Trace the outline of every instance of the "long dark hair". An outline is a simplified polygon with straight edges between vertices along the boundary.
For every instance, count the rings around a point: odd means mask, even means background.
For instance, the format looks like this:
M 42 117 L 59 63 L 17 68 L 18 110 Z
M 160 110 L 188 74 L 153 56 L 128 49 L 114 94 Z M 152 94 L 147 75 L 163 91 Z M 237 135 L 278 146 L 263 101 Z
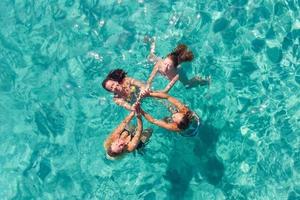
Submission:
M 179 124 L 177 125 L 179 129 L 184 130 L 188 128 L 189 124 L 193 114 L 191 111 L 188 111 L 181 120 Z
M 103 81 L 102 83 L 102 87 L 106 90 L 110 92 L 112 92 L 106 88 L 106 82 L 110 80 L 115 81 L 119 83 L 121 83 L 123 81 L 127 74 L 124 70 L 120 69 L 116 69 L 112 71 L 111 71 Z
M 179 44 L 169 55 L 168 53 L 168 57 L 170 57 L 174 63 L 174 66 L 177 67 L 180 63 L 188 61 L 192 61 L 194 57 L 194 56 L 192 52 L 193 51 L 189 51 L 187 46 L 184 44 Z

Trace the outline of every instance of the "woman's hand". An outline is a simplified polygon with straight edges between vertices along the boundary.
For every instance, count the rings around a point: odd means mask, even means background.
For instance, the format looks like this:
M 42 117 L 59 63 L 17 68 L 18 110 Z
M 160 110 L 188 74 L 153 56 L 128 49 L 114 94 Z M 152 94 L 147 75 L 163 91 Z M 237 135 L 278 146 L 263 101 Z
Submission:
M 141 99 L 147 96 L 149 96 L 149 95 L 151 91 L 149 88 L 149 87 L 144 88 L 146 89 L 141 90 L 140 94 L 139 95 L 139 99 Z

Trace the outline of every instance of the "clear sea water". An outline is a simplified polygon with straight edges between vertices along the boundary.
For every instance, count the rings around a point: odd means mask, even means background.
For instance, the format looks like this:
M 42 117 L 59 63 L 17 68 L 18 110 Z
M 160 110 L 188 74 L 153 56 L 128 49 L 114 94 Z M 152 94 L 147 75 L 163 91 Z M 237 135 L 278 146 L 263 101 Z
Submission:
M 36 0 L 2 0 L 0 4 L 0 191 L 0 199 L 130 199 L 221 200 L 225 199 L 274 200 L 300 200 L 300 194 L 300 31 L 300 0 L 294 0 L 206 0 Z M 100 87 L 101 82 L 111 69 L 124 68 L 130 75 L 145 82 L 153 66 L 147 60 L 149 45 L 143 41 L 146 36 L 157 38 L 157 55 L 164 56 L 179 43 L 186 43 L 195 53 L 195 60 L 185 67 L 190 78 L 195 75 L 212 76 L 211 87 L 199 87 L 187 90 L 178 82 L 170 93 L 185 103 L 202 117 L 203 125 L 196 137 L 188 138 L 169 132 L 145 122 L 144 126 L 154 128 L 154 134 L 143 155 L 133 154 L 117 161 L 106 160 L 102 142 L 128 112 L 112 103 L 112 95 Z M 157 116 L 166 114 L 155 102 L 151 100 L 143 105 Z

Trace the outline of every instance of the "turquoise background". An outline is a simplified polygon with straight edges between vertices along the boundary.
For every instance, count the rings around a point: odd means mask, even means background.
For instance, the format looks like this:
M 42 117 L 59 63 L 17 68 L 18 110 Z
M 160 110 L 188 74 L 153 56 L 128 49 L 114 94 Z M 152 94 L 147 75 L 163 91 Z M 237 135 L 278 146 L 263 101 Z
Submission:
M 2 0 L 0 4 L 0 191 L 0 199 L 170 199 L 221 200 L 225 199 L 278 200 L 300 200 L 300 89 L 300 17 L 300 0 L 279 1 L 265 0 L 210 0 L 168 0 L 102 0 Z M 109 71 L 116 68 L 123 68 L 133 77 L 145 81 L 149 75 L 153 65 L 147 61 L 150 46 L 143 41 L 146 36 L 157 38 L 157 55 L 164 56 L 179 43 L 186 43 L 194 52 L 195 58 L 192 63 L 183 66 L 190 78 L 195 75 L 212 76 L 211 87 L 199 87 L 187 90 L 178 82 L 170 93 L 185 103 L 202 117 L 203 125 L 196 137 L 187 138 L 151 125 L 145 122 L 144 127 L 153 127 L 154 134 L 145 150 L 145 155 L 131 154 L 118 161 L 106 160 L 102 142 L 129 112 L 113 104 L 111 94 L 101 88 L 100 84 Z M 150 99 L 142 105 L 156 116 L 165 116 L 165 112 L 158 102 Z

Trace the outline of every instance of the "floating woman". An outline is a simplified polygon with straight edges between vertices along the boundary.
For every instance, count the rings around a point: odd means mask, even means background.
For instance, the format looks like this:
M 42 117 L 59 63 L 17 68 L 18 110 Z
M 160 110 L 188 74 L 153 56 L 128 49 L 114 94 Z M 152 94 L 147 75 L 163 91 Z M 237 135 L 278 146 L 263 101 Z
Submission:
M 168 92 L 178 80 L 187 88 L 191 88 L 200 85 L 208 85 L 210 82 L 210 77 L 204 79 L 199 76 L 195 76 L 193 79 L 189 79 L 182 68 L 181 68 L 180 64 L 184 62 L 193 61 L 194 56 L 191 50 L 190 52 L 185 44 L 180 44 L 170 53 L 163 59 L 158 57 L 154 54 L 155 50 L 155 40 L 153 39 L 151 46 L 150 57 L 149 55 L 149 60 L 155 63 L 154 67 L 147 82 L 147 87 L 150 87 L 153 80 L 157 73 L 159 73 L 171 81 L 168 84 L 162 91 L 168 93 Z
M 169 118 L 163 120 L 159 120 L 154 118 L 149 114 L 141 109 L 142 114 L 149 122 L 166 129 L 173 131 L 179 132 L 187 129 L 190 125 L 192 121 L 196 121 L 196 126 L 195 128 L 190 135 L 190 136 L 198 134 L 197 133 L 198 129 L 200 125 L 200 121 L 199 117 L 186 106 L 181 102 L 175 98 L 163 92 L 152 92 L 148 91 L 143 91 L 140 96 L 141 99 L 145 97 L 151 97 L 168 100 L 172 105 L 173 103 L 172 113 L 171 117 L 167 117 Z M 140 107 L 140 103 L 138 103 L 136 107 Z
M 137 126 L 136 130 L 134 127 L 129 127 L 129 124 L 135 115 L 135 111 L 132 111 L 119 125 L 110 135 L 106 140 L 104 143 L 104 147 L 107 153 L 108 157 L 114 159 L 120 157 L 125 154 L 131 152 L 135 151 L 133 150 L 138 150 L 145 146 L 145 145 L 151 136 L 152 134 L 152 129 L 146 129 L 143 133 L 143 127 L 142 118 L 139 110 L 136 113 L 137 122 Z M 138 107 L 137 110 L 139 109 Z
M 146 85 L 143 83 L 133 78 L 127 76 L 127 74 L 124 70 L 120 69 L 115 69 L 109 73 L 105 79 L 102 83 L 103 88 L 110 92 L 114 93 L 114 99 L 115 103 L 127 109 L 127 110 L 134 111 L 134 107 L 133 103 L 137 100 L 139 93 L 141 90 L 145 89 Z

